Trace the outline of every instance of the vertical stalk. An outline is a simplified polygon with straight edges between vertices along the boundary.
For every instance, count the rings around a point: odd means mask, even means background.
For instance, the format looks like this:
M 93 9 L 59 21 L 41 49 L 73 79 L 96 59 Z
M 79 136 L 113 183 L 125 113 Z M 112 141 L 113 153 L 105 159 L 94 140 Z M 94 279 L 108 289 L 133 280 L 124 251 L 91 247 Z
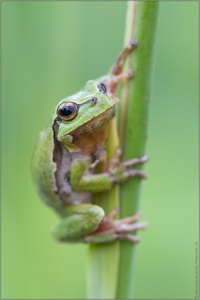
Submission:
M 118 241 L 106 244 L 93 244 L 89 245 L 88 255 L 87 280 L 87 294 L 89 299 L 114 299 L 116 296 L 119 262 L 119 243 Z M 103 208 L 107 215 L 113 208 L 119 208 L 119 188 L 120 187 L 116 186 L 110 191 L 102 193 L 94 194 L 93 202 Z M 108 160 L 111 159 L 116 149 L 119 145 L 118 135 L 117 131 L 116 118 L 113 118 L 109 126 L 107 143 L 106 147 Z
M 139 45 L 138 49 L 126 59 L 124 69 L 134 69 L 136 76 L 133 80 L 123 80 L 121 88 L 121 100 L 119 120 L 119 130 L 120 144 L 124 150 L 124 160 L 134 157 L 138 157 L 144 154 L 147 135 L 147 124 L 150 95 L 150 90 L 152 74 L 152 61 L 158 3 L 156 2 L 141 2 L 129 1 L 128 5 L 125 40 L 126 46 L 133 37 L 138 41 Z M 123 241 L 109 244 L 93 244 L 89 246 L 88 262 L 88 299 L 94 299 L 133 298 L 133 278 L 135 251 L 135 245 Z M 121 208 L 121 217 L 125 217 L 134 213 L 138 210 L 141 185 L 140 179 L 136 178 L 123 184 L 121 188 L 121 197 L 122 201 Z M 110 192 L 100 193 L 94 196 L 94 202 L 104 208 L 105 212 L 108 213 L 115 207 L 119 207 L 119 187 L 115 186 Z M 111 123 L 109 128 L 107 149 L 108 149 L 108 159 L 111 158 L 115 150 L 119 144 L 116 128 L 116 119 L 114 118 Z
M 125 65 L 125 69 L 133 69 L 135 73 L 135 78 L 128 80 L 123 80 L 121 88 L 121 105 L 119 119 L 119 135 L 120 143 L 124 151 L 123 156 L 123 160 L 144 155 L 147 136 L 147 128 L 151 89 L 153 62 L 153 58 L 155 35 L 158 10 L 158 1 L 129 1 L 126 26 L 125 45 L 134 37 L 138 42 L 138 47 L 130 56 L 126 61 Z M 117 298 L 133 298 L 134 281 L 133 278 L 135 266 L 136 245 L 124 241 L 120 241 L 120 251 L 119 272 Z M 122 185 L 120 190 L 121 208 L 121 217 L 123 217 L 134 214 L 138 209 L 140 205 L 141 179 L 135 178 Z M 138 169 L 143 167 L 138 165 Z

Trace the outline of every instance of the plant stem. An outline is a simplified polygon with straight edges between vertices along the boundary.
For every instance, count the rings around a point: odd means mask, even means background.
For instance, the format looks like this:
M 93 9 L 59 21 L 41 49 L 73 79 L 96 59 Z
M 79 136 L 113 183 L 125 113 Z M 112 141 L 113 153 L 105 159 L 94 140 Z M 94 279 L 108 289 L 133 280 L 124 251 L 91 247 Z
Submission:
M 141 157 L 145 152 L 145 148 L 147 137 L 147 127 L 152 77 L 154 44 L 157 18 L 158 12 L 158 1 L 141 1 L 135 2 L 129 0 L 126 26 L 125 45 L 134 37 L 138 42 L 138 47 L 130 56 L 126 61 L 125 65 L 125 69 L 133 69 L 135 73 L 135 78 L 130 80 L 123 80 L 121 88 L 121 105 L 119 119 L 119 132 L 120 144 L 124 150 L 123 157 L 123 161 L 135 157 Z M 135 263 L 136 245 L 122 241 L 120 244 L 120 259 L 117 298 L 133 298 L 133 278 Z M 135 178 L 122 185 L 120 190 L 121 208 L 121 217 L 131 215 L 138 211 L 140 199 L 141 185 L 141 179 Z M 138 169 L 143 167 L 138 165 Z
M 106 244 L 93 244 L 89 245 L 88 255 L 87 280 L 87 293 L 89 299 L 114 299 L 116 295 L 117 283 L 118 278 L 119 256 L 119 243 L 118 241 Z M 113 208 L 119 207 L 119 187 L 115 186 L 111 191 L 103 193 L 98 193 L 94 195 L 93 203 L 97 204 L 103 208 L 107 215 Z M 116 149 L 119 145 L 119 143 L 117 131 L 116 118 L 113 118 L 109 126 L 107 143 L 106 147 L 108 160 L 111 159 Z
M 152 63 L 152 54 L 157 10 L 158 4 L 155 2 L 140 2 L 128 1 L 128 7 L 125 42 L 126 46 L 133 36 L 139 41 L 139 46 L 134 55 L 133 69 L 136 71 L 136 79 L 123 81 L 121 91 L 120 122 L 119 130 L 120 138 L 120 144 L 124 150 L 124 158 L 127 159 L 134 157 L 140 156 L 144 154 L 147 129 L 147 124 L 148 106 L 149 100 Z M 116 242 L 109 244 L 105 244 L 89 245 L 88 262 L 88 299 L 108 299 L 132 297 L 133 292 L 132 281 L 134 252 L 135 248 L 132 244 L 125 242 Z M 136 212 L 139 201 L 140 179 L 135 179 L 123 184 L 121 191 L 121 199 L 125 199 L 121 207 L 121 217 L 126 216 Z M 94 194 L 94 202 L 102 207 L 107 214 L 114 208 L 119 207 L 119 187 L 117 186 L 109 192 Z M 116 117 L 111 122 L 109 129 L 107 149 L 108 153 L 108 160 L 112 157 L 119 144 L 116 128 Z M 132 55 L 126 58 L 125 69 L 131 69 Z M 133 13 L 136 5 L 136 15 Z M 133 27 L 134 22 L 135 17 L 135 28 Z

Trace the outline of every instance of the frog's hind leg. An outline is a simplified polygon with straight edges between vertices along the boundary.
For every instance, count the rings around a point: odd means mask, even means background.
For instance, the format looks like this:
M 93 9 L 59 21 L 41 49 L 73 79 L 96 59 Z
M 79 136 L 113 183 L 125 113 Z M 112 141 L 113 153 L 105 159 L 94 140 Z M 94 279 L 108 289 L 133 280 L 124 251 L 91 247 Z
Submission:
M 117 75 L 112 75 L 110 80 L 107 84 L 107 88 L 109 95 L 115 98 L 116 103 L 119 102 L 119 99 L 115 96 L 116 92 L 117 85 L 122 79 L 126 79 L 134 77 L 134 73 L 133 70 L 128 70 L 128 71 L 121 73 Z
M 125 78 L 130 78 L 134 76 L 134 72 L 131 70 L 126 71 L 128 72 L 122 72 L 122 71 L 124 60 L 132 50 L 136 48 L 137 46 L 138 45 L 136 40 L 134 39 L 132 39 L 127 46 L 126 46 L 118 57 L 110 71 L 110 80 L 106 83 L 107 85 L 107 89 L 108 91 L 111 96 L 115 96 L 116 90 L 117 85 L 119 81 Z
M 118 57 L 111 69 L 111 75 L 117 75 L 121 73 L 122 71 L 123 64 L 124 60 L 129 53 L 134 49 L 137 48 L 138 44 L 136 40 L 134 39 L 132 39 L 129 43 L 123 50 Z
M 84 237 L 91 233 L 97 229 L 104 218 L 105 214 L 104 210 L 100 207 L 96 205 L 86 204 L 80 204 L 78 205 L 74 205 L 66 207 L 66 213 L 64 210 L 62 213 L 62 218 L 60 222 L 56 226 L 52 228 L 52 233 L 55 238 L 60 241 L 67 242 L 75 242 L 84 241 Z

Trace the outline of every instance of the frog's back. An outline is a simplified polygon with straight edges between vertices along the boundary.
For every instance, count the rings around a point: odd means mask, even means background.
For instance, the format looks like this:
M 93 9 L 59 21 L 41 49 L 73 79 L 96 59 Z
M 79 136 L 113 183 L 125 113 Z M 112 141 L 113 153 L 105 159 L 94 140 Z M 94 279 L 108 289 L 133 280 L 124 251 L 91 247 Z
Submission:
M 49 205 L 57 207 L 62 206 L 62 202 L 59 196 L 56 192 L 57 188 L 56 189 L 54 174 L 56 170 L 56 165 L 53 159 L 53 151 L 54 147 L 53 134 L 51 127 L 41 132 L 40 131 L 39 140 L 35 149 L 33 157 L 32 166 L 33 178 L 37 189 L 43 200 Z
M 68 205 L 84 203 L 91 203 L 91 193 L 87 192 L 77 192 L 72 189 L 70 182 L 70 173 L 71 163 L 74 158 L 72 154 L 63 146 L 56 140 L 56 145 L 55 142 L 54 135 L 51 126 L 49 128 L 41 132 L 40 133 L 39 140 L 36 147 L 34 152 L 32 164 L 32 168 L 33 178 L 37 189 L 43 201 L 49 205 L 55 208 L 59 211 L 64 207 Z

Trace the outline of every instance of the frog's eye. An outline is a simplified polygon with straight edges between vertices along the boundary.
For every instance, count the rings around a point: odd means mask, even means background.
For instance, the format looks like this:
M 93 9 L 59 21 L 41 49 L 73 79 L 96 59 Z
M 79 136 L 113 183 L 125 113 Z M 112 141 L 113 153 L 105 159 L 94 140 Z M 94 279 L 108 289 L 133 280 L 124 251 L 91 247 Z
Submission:
M 64 121 L 69 121 L 73 119 L 77 116 L 78 112 L 78 107 L 76 103 L 72 102 L 64 102 L 60 104 L 57 109 L 57 115 Z
M 103 93 L 104 94 L 106 94 L 107 90 L 105 85 L 101 82 L 98 84 L 98 87 L 99 91 Z

